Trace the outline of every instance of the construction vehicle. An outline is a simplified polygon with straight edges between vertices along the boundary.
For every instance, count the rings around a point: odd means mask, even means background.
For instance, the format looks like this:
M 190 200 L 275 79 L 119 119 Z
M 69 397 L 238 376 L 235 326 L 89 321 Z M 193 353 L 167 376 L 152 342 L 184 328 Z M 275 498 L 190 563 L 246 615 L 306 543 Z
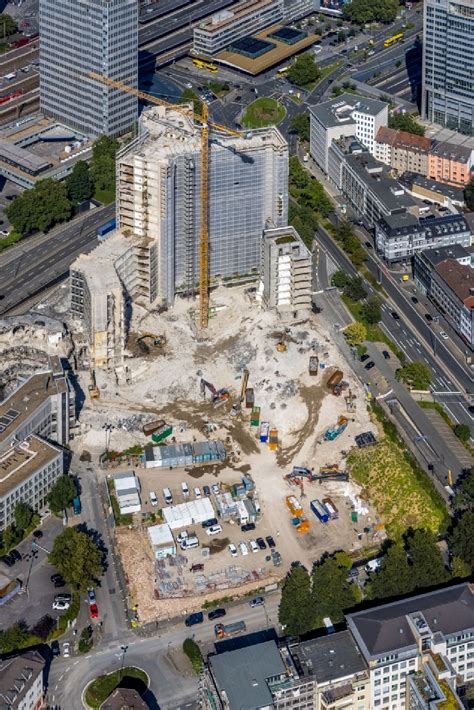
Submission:
M 159 419 L 161 420 L 153 420 L 153 421 L 143 425 L 143 432 L 145 436 L 149 436 L 162 427 L 165 426 L 165 420 Z
M 322 467 L 319 474 L 313 474 L 313 481 L 319 481 L 336 480 L 349 481 L 349 474 L 345 471 L 340 470 L 337 465 L 331 466 Z
M 333 387 L 332 391 L 333 395 L 337 397 L 341 395 L 342 391 L 348 389 L 349 385 L 348 381 L 342 380 L 340 382 Z
M 240 403 L 241 405 L 244 401 L 248 384 L 249 376 L 249 370 L 245 368 L 244 367 L 242 378 L 240 397 Z
M 291 472 L 284 477 L 288 480 L 298 477 L 305 478 L 310 482 L 312 482 L 314 478 L 314 475 L 312 471 L 306 468 L 302 467 L 295 466 Z
M 327 388 L 333 391 L 334 393 L 334 387 L 335 387 L 340 383 L 343 378 L 343 372 L 340 370 L 336 370 L 331 376 L 328 381 L 327 384 Z
M 219 623 L 215 625 L 214 629 L 216 638 L 221 639 L 231 637 L 246 631 L 246 625 L 244 621 L 240 621 L 228 624 L 223 624 Z
M 316 356 L 310 356 L 309 361 L 309 375 L 314 376 L 318 375 L 319 365 L 319 358 Z
M 338 510 L 336 506 L 330 497 L 326 497 L 322 499 L 322 503 L 325 508 L 327 511 L 330 519 L 338 519 L 339 515 L 338 514 Z
M 340 416 L 337 421 L 337 425 L 326 430 L 324 434 L 324 441 L 332 441 L 338 438 L 343 432 L 346 428 L 348 424 L 348 420 L 345 416 Z
M 91 399 L 99 399 L 100 397 L 100 392 L 97 386 L 96 379 L 95 370 L 91 368 L 90 373 L 90 384 L 88 385 L 88 389 Z
M 309 532 L 310 528 L 310 524 L 308 520 L 306 519 L 302 519 L 298 525 L 297 524 L 296 529 L 297 533 L 302 534 L 306 534 Z
M 209 146 L 211 130 L 233 136 L 242 136 L 239 132 L 217 123 L 209 121 L 208 112 L 208 106 L 205 100 L 201 102 L 201 115 L 197 114 L 193 109 L 191 104 L 178 105 L 169 102 L 130 86 L 122 82 L 92 71 L 87 77 L 92 80 L 133 95 L 140 99 L 180 112 L 192 119 L 200 126 L 201 132 L 200 188 L 200 218 L 199 255 L 199 324 L 201 328 L 207 328 L 209 317 Z M 209 64 L 206 68 L 213 72 L 217 72 L 217 66 Z
M 211 394 L 211 399 L 212 403 L 216 406 L 223 403 L 230 397 L 230 393 L 226 388 L 222 388 L 218 390 L 215 387 L 212 383 L 208 382 L 201 378 L 200 384 L 201 394 L 205 400 L 205 392 L 207 388 Z
M 301 504 L 299 500 L 294 495 L 286 496 L 286 503 L 288 508 L 294 517 L 302 518 L 304 512 Z
M 247 388 L 245 394 L 245 406 L 248 410 L 249 409 L 253 408 L 255 401 L 254 389 L 252 388 Z
M 329 515 L 326 509 L 323 505 L 319 500 L 315 499 L 316 500 L 311 501 L 310 506 L 312 511 L 319 520 L 321 522 L 326 524 L 329 520 Z
M 166 341 L 165 336 L 152 334 L 153 333 L 145 333 L 138 338 L 137 343 L 139 343 L 147 339 L 151 339 L 154 347 L 162 347 Z
M 286 344 L 282 341 L 278 341 L 276 345 L 276 350 L 281 353 L 284 352 L 286 352 L 287 348 Z
M 269 434 L 269 439 L 268 444 L 270 449 L 273 450 L 277 450 L 278 446 L 278 430 L 276 429 L 270 429 Z

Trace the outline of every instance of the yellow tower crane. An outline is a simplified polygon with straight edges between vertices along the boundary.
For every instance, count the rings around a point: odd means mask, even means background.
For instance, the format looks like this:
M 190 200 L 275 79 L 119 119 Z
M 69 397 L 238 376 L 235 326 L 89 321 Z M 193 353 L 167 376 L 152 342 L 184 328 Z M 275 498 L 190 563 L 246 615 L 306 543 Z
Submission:
M 147 93 L 134 88 L 124 83 L 94 72 L 88 75 L 90 79 L 133 95 L 145 101 L 169 108 L 187 115 L 200 125 L 201 129 L 200 194 L 200 229 L 199 252 L 199 322 L 201 328 L 206 328 L 208 324 L 209 310 L 209 149 L 210 129 L 229 135 L 240 136 L 240 133 L 220 124 L 208 120 L 208 107 L 205 101 L 202 102 L 202 113 L 198 114 L 187 106 L 183 106 L 171 103 Z

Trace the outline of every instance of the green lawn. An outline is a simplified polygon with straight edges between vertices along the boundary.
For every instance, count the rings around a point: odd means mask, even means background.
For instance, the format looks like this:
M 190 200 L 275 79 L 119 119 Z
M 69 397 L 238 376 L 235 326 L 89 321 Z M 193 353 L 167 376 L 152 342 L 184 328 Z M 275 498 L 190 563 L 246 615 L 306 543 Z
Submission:
M 94 198 L 105 205 L 110 204 L 115 201 L 115 191 L 101 190 L 97 189 L 94 194 Z
M 0 252 L 16 243 L 22 239 L 22 235 L 16 231 L 12 231 L 8 236 L 0 238 Z
M 275 125 L 282 121 L 286 114 L 286 110 L 284 106 L 274 99 L 270 97 L 260 97 L 247 106 L 242 119 L 242 125 L 246 128 L 252 129 L 265 127 L 271 125 Z
M 134 678 L 140 680 L 147 688 L 148 684 L 148 678 L 145 672 L 140 669 L 133 667 L 125 667 L 122 672 L 116 671 L 109 674 L 99 676 L 87 686 L 85 694 L 85 700 L 88 706 L 97 710 L 113 691 L 117 687 L 118 687 L 125 678 Z

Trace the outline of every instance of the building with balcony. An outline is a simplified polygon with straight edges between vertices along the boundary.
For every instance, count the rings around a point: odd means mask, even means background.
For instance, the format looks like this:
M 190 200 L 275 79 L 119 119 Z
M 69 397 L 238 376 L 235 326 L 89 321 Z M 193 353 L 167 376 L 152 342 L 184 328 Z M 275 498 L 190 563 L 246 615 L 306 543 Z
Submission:
M 464 264 L 454 259 L 447 259 L 436 265 L 431 277 L 430 294 L 432 299 L 443 313 L 452 326 L 470 347 L 474 349 L 474 267 L 470 264 Z
M 471 254 L 465 247 L 456 244 L 451 246 L 439 247 L 428 249 L 415 253 L 413 261 L 413 273 L 414 281 L 418 289 L 424 294 L 430 296 L 431 294 L 431 277 L 437 265 L 448 259 L 457 260 L 460 264 L 471 265 Z
M 382 126 L 378 131 L 376 137 L 374 154 L 376 159 L 390 166 L 400 174 L 407 172 L 411 172 L 427 176 L 429 169 L 429 153 L 432 142 L 429 138 Z
M 22 654 L 0 661 L 0 707 L 10 710 L 39 710 L 45 706 L 44 697 L 44 669 L 46 664 L 42 656 L 36 651 L 28 651 Z
M 311 253 L 305 245 L 294 228 L 290 226 L 264 230 L 261 245 L 261 254 L 260 281 L 257 296 L 263 307 L 274 311 L 283 319 L 289 320 L 307 317 L 311 311 L 312 276 L 311 269 L 312 264 Z
M 455 186 L 464 186 L 469 182 L 474 163 L 474 149 L 468 146 L 444 142 L 435 142 L 429 153 L 428 177 L 439 182 Z

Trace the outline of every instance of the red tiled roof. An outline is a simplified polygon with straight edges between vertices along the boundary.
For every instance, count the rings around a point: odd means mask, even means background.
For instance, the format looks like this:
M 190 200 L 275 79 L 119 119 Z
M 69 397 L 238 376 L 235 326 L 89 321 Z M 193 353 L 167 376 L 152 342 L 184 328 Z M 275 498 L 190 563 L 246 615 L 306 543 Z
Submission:
M 430 138 L 413 134 L 403 131 L 386 127 L 380 127 L 375 140 L 380 143 L 387 143 L 394 147 L 402 147 L 415 149 L 424 152 L 428 152 L 431 148 L 432 142 Z
M 468 308 L 474 308 L 474 270 L 470 266 L 461 264 L 457 261 L 452 259 L 447 259 L 436 266 L 436 271 L 449 287 L 464 304 Z

